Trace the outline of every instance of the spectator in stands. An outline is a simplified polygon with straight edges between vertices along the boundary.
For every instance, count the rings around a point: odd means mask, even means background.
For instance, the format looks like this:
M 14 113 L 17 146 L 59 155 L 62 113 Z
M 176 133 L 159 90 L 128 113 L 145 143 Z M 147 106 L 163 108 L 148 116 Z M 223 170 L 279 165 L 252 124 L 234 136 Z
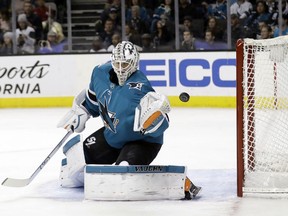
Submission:
M 280 33 L 279 27 L 276 27 L 274 31 L 273 37 L 277 37 L 281 35 L 286 35 L 288 35 L 288 13 L 287 15 L 283 15 L 283 22 L 281 28 L 281 34 Z
M 157 20 L 162 20 L 163 24 L 167 26 L 167 27 L 170 32 L 174 32 L 175 31 L 174 24 L 175 19 L 174 14 L 174 7 L 171 0 L 165 0 L 163 4 L 162 2 L 158 7 L 157 6 L 154 10 L 151 22 L 150 23 L 150 32 L 152 32 L 153 33 L 156 29 L 156 23 L 159 21 Z
M 47 40 L 47 36 L 48 32 L 52 29 L 57 35 L 57 43 L 58 43 L 62 42 L 65 38 L 63 31 L 62 25 L 61 23 L 57 21 L 56 15 L 56 11 L 52 9 L 51 8 L 49 15 L 48 13 L 48 18 L 47 20 L 42 22 L 44 38 L 42 39 Z
M 12 55 L 13 53 L 13 33 L 11 32 L 5 32 L 3 36 L 3 41 L 4 41 L 1 47 L 0 52 L 1 55 Z
M 113 6 L 108 9 L 108 13 L 106 17 L 105 15 L 105 19 L 100 19 L 95 22 L 95 26 L 96 34 L 98 33 L 102 38 L 102 32 L 103 34 L 105 27 L 106 29 L 108 24 L 110 29 L 110 25 L 112 22 L 112 31 L 119 32 L 121 32 L 121 16 L 118 12 L 119 9 Z M 108 20 L 109 20 L 109 22 L 105 22 Z M 111 43 L 107 45 L 109 46 Z M 105 40 L 104 38 L 101 39 Z M 107 46 L 106 49 L 108 48 Z M 112 35 L 111 36 L 112 38 Z
M 119 15 L 118 11 L 119 9 L 113 6 L 113 8 L 112 6 L 109 10 L 108 18 L 112 20 L 113 22 L 113 26 L 114 24 L 113 28 L 118 31 L 121 31 L 121 15 Z M 105 23 L 105 20 L 102 22 Z
M 141 46 L 141 36 L 133 29 L 131 25 L 127 24 L 125 26 L 125 35 L 123 39 L 123 40 L 132 42 L 134 44 L 138 46 Z
M 100 18 L 102 21 L 102 23 L 106 23 L 105 22 L 109 17 L 110 9 L 113 7 L 117 9 L 118 17 L 121 18 L 121 0 L 112 0 L 112 2 L 106 4 L 104 9 L 101 14 Z M 120 23 L 122 22 L 120 21 L 119 21 Z
M 276 10 L 277 12 L 277 8 L 278 2 L 277 2 L 274 0 L 266 0 L 266 2 L 268 9 L 269 13 L 273 14 Z M 287 0 L 283 0 L 285 1 Z
M 212 31 L 208 29 L 205 32 L 205 39 L 204 41 L 200 40 L 195 40 L 195 44 L 194 42 L 195 48 L 197 50 L 223 50 L 227 49 L 227 45 L 225 43 L 221 42 L 215 42 L 215 36 L 214 36 Z
M 198 7 L 197 9 L 197 5 L 189 3 L 189 0 L 179 0 L 179 23 L 183 23 L 183 18 L 186 16 L 191 16 L 193 20 L 194 19 L 202 19 L 204 18 L 204 14 Z
M 278 6 L 278 1 L 274 0 L 266 0 L 267 8 L 268 6 L 268 11 L 271 15 L 271 25 L 275 26 L 276 24 L 277 26 L 278 20 L 278 11 L 279 13 Z M 282 2 L 282 9 L 283 7 L 284 2 L 285 4 L 284 9 L 286 5 L 286 0 L 283 1 Z
M 230 14 L 237 14 L 240 20 L 244 20 L 250 16 L 252 9 L 253 11 L 253 6 L 249 1 L 245 0 L 237 0 L 235 3 L 231 4 L 230 9 Z
M 156 24 L 156 29 L 153 33 L 153 43 L 156 50 L 171 50 L 171 47 L 169 43 L 172 39 L 172 36 L 171 31 L 170 33 L 165 25 L 164 26 L 161 20 L 159 20 Z
M 164 8 L 164 14 L 169 20 L 170 21 L 174 22 L 175 14 L 174 16 L 175 12 L 174 7 L 174 2 L 171 0 L 164 0 L 163 6 Z
M 42 22 L 40 17 L 34 13 L 33 6 L 30 2 L 26 1 L 25 3 L 24 1 L 24 13 L 26 14 L 27 22 L 28 20 L 28 25 L 34 29 L 35 31 L 35 37 L 37 44 L 39 40 L 43 39 L 43 31 Z
M 147 34 L 143 34 L 141 37 L 142 44 L 141 51 L 146 52 L 151 52 L 155 51 L 154 46 L 153 48 L 152 38 L 150 34 L 146 33 Z
M 156 29 L 156 23 L 161 19 L 160 16 L 165 13 L 165 9 L 163 4 L 161 4 L 161 5 L 155 8 L 153 13 L 150 25 L 150 32 L 153 33 Z
M 204 5 L 207 11 L 207 15 L 208 17 L 212 16 L 216 18 L 217 19 L 226 19 L 227 17 L 227 5 L 226 0 L 217 0 L 215 1 L 217 2 L 208 4 L 208 3 L 204 1 L 202 4 Z
M 193 20 L 191 16 L 185 16 L 184 19 L 183 23 L 180 28 L 180 35 L 182 41 L 184 39 L 181 36 L 181 35 L 183 36 L 184 29 L 185 30 L 187 30 L 191 32 L 195 38 L 204 38 L 204 20 L 202 19 L 195 19 Z
M 49 9 L 45 4 L 45 0 L 36 0 L 35 3 L 34 13 L 38 15 L 41 19 L 42 22 L 47 20 L 48 19 Z
M 174 23 L 176 22 L 170 20 L 167 16 L 168 15 L 163 14 L 160 16 L 160 20 L 161 20 L 163 25 L 165 25 L 168 31 L 172 33 L 173 37 L 175 36 L 175 27 Z
M 246 37 L 245 36 L 245 31 L 242 25 L 241 25 L 239 17 L 235 14 L 231 14 L 231 48 L 234 49 L 236 48 L 236 44 L 238 39 Z M 227 30 L 226 30 L 223 35 L 223 41 L 226 42 L 227 42 L 227 37 L 228 35 Z
M 67 45 L 64 41 L 59 43 L 57 41 L 57 33 L 52 30 L 50 30 L 47 35 L 47 40 L 43 40 L 39 41 L 39 45 L 40 49 L 39 48 L 38 53 L 43 53 L 41 54 L 48 53 L 60 53 L 64 52 L 65 48 L 66 44 Z
M 132 0 L 128 1 L 128 2 L 126 14 L 126 20 L 131 20 L 132 18 L 132 12 L 131 10 L 132 6 L 139 6 L 139 12 L 140 10 L 139 16 L 142 22 L 143 21 L 145 23 L 149 22 L 150 18 L 149 14 L 147 12 L 146 8 L 142 5 L 140 4 L 139 0 Z
M 3 41 L 3 36 L 5 32 L 11 31 L 11 27 L 12 27 L 11 23 L 10 14 L 8 10 L 6 9 L 2 9 L 0 12 L 0 42 Z
M 106 52 L 108 51 L 104 48 L 103 43 L 103 41 L 101 37 L 96 35 L 93 41 L 92 46 L 92 48 L 88 51 L 91 52 Z
M 269 0 L 268 2 L 267 0 L 267 4 L 270 9 L 269 12 L 271 15 L 271 19 L 272 21 L 271 26 L 273 27 L 278 26 L 279 14 L 279 6 L 278 2 L 273 1 Z M 283 0 L 282 3 L 282 15 L 288 15 L 288 5 L 287 0 Z
M 159 5 L 159 0 L 144 0 L 146 1 L 142 1 L 147 11 L 147 13 L 150 17 L 152 19 L 154 13 L 155 7 L 156 9 Z
M 153 14 L 153 18 L 156 19 L 154 18 L 158 19 L 161 17 L 159 16 L 165 13 L 165 5 L 161 3 L 158 7 L 155 8 Z
M 116 46 L 120 41 L 121 43 L 121 35 L 119 33 L 115 33 L 114 35 L 113 33 L 112 39 L 112 43 L 107 49 L 108 52 L 112 52 L 112 51 Z
M 193 36 L 193 33 L 188 30 L 185 30 L 183 33 L 183 41 L 182 39 L 180 50 L 185 51 L 190 51 L 195 49 L 194 45 L 195 39 Z
M 215 38 L 215 41 L 222 41 L 223 39 L 223 33 L 224 31 L 223 26 L 219 25 L 219 23 L 217 23 L 221 20 L 216 20 L 216 18 L 214 17 L 209 17 L 208 20 L 207 29 L 211 30 L 212 31 Z M 225 27 L 227 26 L 225 25 L 224 25 Z
M 0 31 L 4 32 L 9 31 L 10 31 L 12 26 L 11 21 L 11 17 L 10 12 L 6 9 L 4 9 L 0 11 Z
M 248 36 L 254 38 L 256 38 L 257 34 L 260 35 L 259 23 L 261 22 L 265 22 L 266 24 L 270 24 L 271 22 L 271 15 L 268 11 L 268 7 L 265 1 L 259 0 L 256 4 L 256 8 L 248 18 L 244 24 L 244 27 L 246 27 L 250 33 Z
M 135 5 L 131 7 L 131 19 L 126 21 L 128 22 L 127 23 L 132 26 L 133 29 L 139 34 L 147 33 L 148 31 L 147 23 L 144 22 L 146 21 L 142 21 L 140 15 L 140 7 L 137 5 Z
M 117 32 L 116 31 L 114 28 L 114 24 L 113 19 L 112 21 L 109 17 L 105 22 L 103 31 L 97 32 L 96 33 L 97 35 L 98 33 L 101 38 L 102 38 L 104 47 L 106 50 L 112 43 L 112 35 Z
M 272 38 L 272 29 L 271 27 L 267 25 L 263 25 L 261 28 L 261 32 L 259 37 L 257 38 L 260 39 L 267 39 Z
M 25 14 L 20 14 L 17 19 L 19 27 L 19 28 L 16 29 L 16 36 L 18 51 L 19 54 L 31 54 L 35 52 L 35 30 L 27 24 L 30 22 L 28 22 Z

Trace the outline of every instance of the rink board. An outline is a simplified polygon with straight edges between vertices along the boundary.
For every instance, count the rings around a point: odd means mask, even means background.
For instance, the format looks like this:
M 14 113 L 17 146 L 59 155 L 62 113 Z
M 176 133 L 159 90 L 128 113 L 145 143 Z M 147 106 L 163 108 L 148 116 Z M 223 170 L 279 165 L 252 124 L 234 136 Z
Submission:
M 178 200 L 184 198 L 184 187 L 187 167 L 183 166 L 152 166 L 140 165 L 128 166 L 98 165 L 87 165 L 85 169 L 85 188 L 85 199 L 92 200 L 160 200 L 167 199 Z
M 89 85 L 91 74 L 95 66 L 103 64 L 110 60 L 111 54 L 107 53 L 85 53 L 81 54 L 67 54 L 35 55 L 1 56 L 0 79 L 1 79 L 0 88 L 0 108 L 23 107 L 70 107 L 74 97 L 77 94 Z M 139 63 L 139 69 L 146 75 L 152 86 L 155 90 L 168 96 L 172 106 L 189 107 L 236 107 L 236 59 L 235 52 L 201 52 L 200 56 L 198 52 L 192 52 L 156 53 L 141 53 L 141 57 Z M 179 95 L 183 92 L 190 94 L 190 100 L 186 103 L 179 100 Z

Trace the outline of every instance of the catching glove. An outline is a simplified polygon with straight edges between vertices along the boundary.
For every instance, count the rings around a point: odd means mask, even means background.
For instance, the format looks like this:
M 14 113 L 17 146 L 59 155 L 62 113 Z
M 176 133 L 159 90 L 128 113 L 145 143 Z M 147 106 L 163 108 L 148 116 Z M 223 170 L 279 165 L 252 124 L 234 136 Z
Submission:
M 168 121 L 167 115 L 166 114 L 170 112 L 171 109 L 170 104 L 166 96 L 162 94 L 154 92 L 148 92 L 141 100 L 139 104 L 136 108 L 135 110 L 134 127 L 134 131 L 139 131 L 144 134 L 151 133 L 155 132 L 162 124 L 164 121 Z

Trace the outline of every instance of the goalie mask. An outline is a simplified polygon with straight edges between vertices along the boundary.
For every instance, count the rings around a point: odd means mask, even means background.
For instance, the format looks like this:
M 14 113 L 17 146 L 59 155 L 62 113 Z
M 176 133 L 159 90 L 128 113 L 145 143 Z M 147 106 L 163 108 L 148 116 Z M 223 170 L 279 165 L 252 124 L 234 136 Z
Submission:
M 119 43 L 118 43 L 116 47 L 113 49 L 112 54 L 111 61 L 112 59 L 112 66 L 117 76 L 118 80 L 120 86 L 123 86 L 125 82 L 131 75 L 131 74 L 137 70 L 139 62 L 139 54 L 135 46 L 131 42 L 127 41 L 123 41 Z

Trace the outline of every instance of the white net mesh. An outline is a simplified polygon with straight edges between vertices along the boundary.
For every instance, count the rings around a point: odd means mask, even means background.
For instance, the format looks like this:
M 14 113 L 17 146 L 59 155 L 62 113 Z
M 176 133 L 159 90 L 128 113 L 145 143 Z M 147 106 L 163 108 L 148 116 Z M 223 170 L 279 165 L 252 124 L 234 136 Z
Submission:
M 288 192 L 288 58 L 287 54 L 288 50 L 288 36 L 271 39 L 261 40 L 244 39 L 244 46 L 243 80 L 244 108 L 243 125 L 244 133 L 244 192 Z

